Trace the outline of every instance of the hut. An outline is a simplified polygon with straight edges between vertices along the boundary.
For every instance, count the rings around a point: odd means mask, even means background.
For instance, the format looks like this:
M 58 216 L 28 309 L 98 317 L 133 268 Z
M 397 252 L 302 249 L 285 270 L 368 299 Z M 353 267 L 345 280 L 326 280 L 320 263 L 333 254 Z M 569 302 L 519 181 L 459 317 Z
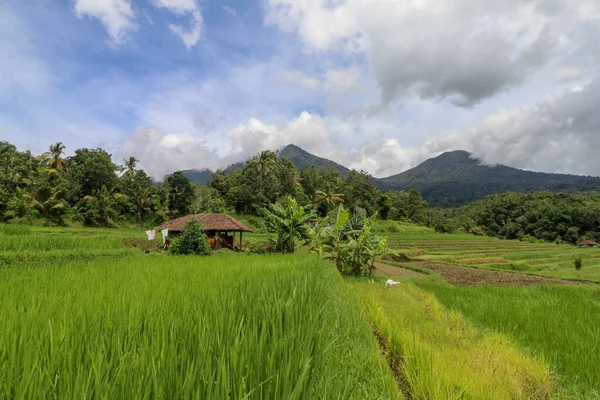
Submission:
M 595 247 L 599 245 L 599 244 L 593 241 L 589 240 L 585 240 L 578 243 L 578 245 L 582 247 Z
M 219 249 L 224 247 L 228 248 L 235 249 L 234 237 L 239 231 L 239 249 L 242 249 L 242 238 L 243 232 L 253 232 L 253 229 L 246 225 L 242 222 L 226 214 L 197 214 L 193 215 L 189 215 L 172 220 L 155 228 L 157 231 L 169 229 L 169 233 L 177 234 L 182 232 L 185 227 L 190 220 L 196 220 L 201 226 L 207 237 L 209 242 L 212 244 L 214 249 Z

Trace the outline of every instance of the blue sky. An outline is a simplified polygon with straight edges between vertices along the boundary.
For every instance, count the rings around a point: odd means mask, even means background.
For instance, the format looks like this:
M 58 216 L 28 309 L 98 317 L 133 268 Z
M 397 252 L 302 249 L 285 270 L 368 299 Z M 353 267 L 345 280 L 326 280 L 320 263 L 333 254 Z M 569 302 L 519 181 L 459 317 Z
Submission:
M 142 166 L 157 178 L 177 169 L 221 167 L 267 149 L 276 149 L 293 142 L 314 153 L 379 176 L 396 174 L 446 150 L 466 149 L 490 163 L 503 163 L 526 169 L 600 175 L 598 105 L 598 67 L 600 59 L 600 6 L 593 0 L 491 0 L 486 2 L 450 0 L 269 0 L 259 1 L 171 0 L 7 0 L 0 4 L 0 138 L 38 154 L 54 142 L 63 141 L 71 152 L 80 147 L 105 147 L 116 160 L 132 155 L 140 159 Z

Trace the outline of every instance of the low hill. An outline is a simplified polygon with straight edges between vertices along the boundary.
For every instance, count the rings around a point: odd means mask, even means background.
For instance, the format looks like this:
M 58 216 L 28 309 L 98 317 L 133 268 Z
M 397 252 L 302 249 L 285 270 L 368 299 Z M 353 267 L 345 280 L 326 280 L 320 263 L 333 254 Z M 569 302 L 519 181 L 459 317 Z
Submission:
M 466 151 L 451 151 L 426 161 L 414 168 L 393 176 L 381 179 L 380 182 L 387 187 L 399 190 L 414 188 L 422 192 L 423 196 L 431 206 L 448 207 L 463 205 L 475 200 L 483 198 L 489 195 L 508 191 L 523 192 L 546 191 L 572 193 L 585 193 L 600 192 L 600 178 L 526 171 L 502 165 L 486 165 Z

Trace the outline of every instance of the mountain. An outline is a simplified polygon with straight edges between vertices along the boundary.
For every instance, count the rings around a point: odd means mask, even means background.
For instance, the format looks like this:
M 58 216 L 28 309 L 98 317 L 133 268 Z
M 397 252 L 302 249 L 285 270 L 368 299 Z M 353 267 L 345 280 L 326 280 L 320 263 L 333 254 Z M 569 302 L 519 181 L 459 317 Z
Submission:
M 571 193 L 600 193 L 600 178 L 526 171 L 502 165 L 486 165 L 467 152 L 459 150 L 445 153 L 424 162 L 418 166 L 399 174 L 380 179 L 372 178 L 372 183 L 382 191 L 417 189 L 422 193 L 425 200 L 433 207 L 457 207 L 485 197 L 492 194 L 503 193 L 508 191 L 523 192 L 545 191 Z M 299 171 L 314 166 L 322 170 L 332 167 L 338 170 L 344 176 L 348 174 L 349 169 L 330 160 L 316 156 L 291 143 L 277 152 L 278 156 L 289 158 Z M 181 171 L 194 183 L 205 186 L 211 179 L 214 171 L 206 170 L 191 170 Z M 243 168 L 244 163 L 240 162 L 227 168 L 226 171 Z
M 557 174 L 552 174 L 526 171 L 502 165 L 487 166 L 466 151 L 451 151 L 426 161 L 414 168 L 399 174 L 378 180 L 385 186 L 398 190 L 404 190 L 412 188 L 418 189 L 431 206 L 442 207 L 460 206 L 492 194 L 501 193 L 509 191 L 522 192 L 545 191 L 573 193 L 581 193 L 600 192 L 600 178 Z
M 332 167 L 339 171 L 344 176 L 348 175 L 349 169 L 330 160 L 316 156 L 291 143 L 277 152 L 278 157 L 284 157 L 290 159 L 299 171 L 306 169 L 313 165 L 322 171 Z M 193 169 L 182 171 L 183 175 L 187 177 L 192 183 L 199 185 L 205 185 L 209 183 L 214 172 L 208 169 L 198 170 Z M 244 162 L 239 162 L 228 167 L 225 172 L 231 171 L 236 169 L 243 168 L 245 164 Z
M 293 144 L 289 144 L 277 153 L 279 157 L 284 157 L 290 159 L 294 164 L 296 168 L 300 171 L 314 166 L 321 170 L 325 170 L 332 167 L 339 171 L 341 175 L 346 176 L 350 170 L 343 166 L 330 160 L 316 156 Z
M 208 169 L 199 170 L 195 170 L 185 170 L 181 171 L 183 175 L 189 179 L 193 183 L 200 185 L 207 185 L 211 180 L 214 172 Z

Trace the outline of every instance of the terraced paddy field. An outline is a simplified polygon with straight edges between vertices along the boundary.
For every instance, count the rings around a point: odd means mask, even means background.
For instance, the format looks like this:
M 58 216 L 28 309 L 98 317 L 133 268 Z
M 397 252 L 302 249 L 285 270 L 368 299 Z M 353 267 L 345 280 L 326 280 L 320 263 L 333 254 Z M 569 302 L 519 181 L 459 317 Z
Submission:
M 494 250 L 501 254 L 518 254 L 521 247 L 526 252 L 575 250 L 586 254 L 583 272 L 592 262 L 595 249 L 573 249 L 563 246 L 522 244 L 472 236 L 425 234 L 395 234 L 390 241 L 413 261 L 381 260 L 375 278 L 342 278 L 332 264 L 313 255 L 271 255 L 257 256 L 219 252 L 210 257 L 176 257 L 159 252 L 160 244 L 146 241 L 143 232 L 123 229 L 40 228 L 0 226 L 0 398 L 90 398 L 403 399 L 598 399 L 600 388 L 597 361 L 600 357 L 600 297 L 597 285 L 555 279 L 485 266 L 476 269 L 432 259 L 458 255 L 460 251 Z M 391 289 L 383 284 L 391 277 L 401 283 Z
M 476 268 L 512 271 L 516 271 L 555 278 L 596 282 L 600 283 L 600 248 L 580 248 L 568 245 L 562 245 L 543 243 L 530 243 L 469 235 L 443 234 L 428 233 L 415 235 L 390 234 L 389 245 L 397 252 L 405 255 L 412 261 L 416 263 L 425 263 L 446 264 Z M 575 258 L 581 258 L 583 262 L 583 270 L 577 271 L 574 267 Z

